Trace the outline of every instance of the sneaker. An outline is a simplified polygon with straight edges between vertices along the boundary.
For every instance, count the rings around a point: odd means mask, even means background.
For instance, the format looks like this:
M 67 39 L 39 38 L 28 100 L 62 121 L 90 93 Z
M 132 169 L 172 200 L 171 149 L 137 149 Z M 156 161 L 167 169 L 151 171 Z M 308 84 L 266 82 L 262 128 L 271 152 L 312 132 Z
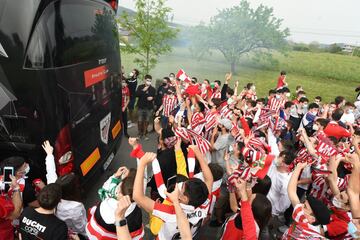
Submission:
M 128 123 L 128 125 L 132 124 L 131 120 L 130 120 L 126 123 Z
M 131 122 L 130 125 L 129 123 L 127 127 L 128 129 L 133 127 L 134 126 Z
M 285 225 L 281 226 L 278 228 L 278 230 L 280 233 L 285 233 L 289 228 L 289 226 Z

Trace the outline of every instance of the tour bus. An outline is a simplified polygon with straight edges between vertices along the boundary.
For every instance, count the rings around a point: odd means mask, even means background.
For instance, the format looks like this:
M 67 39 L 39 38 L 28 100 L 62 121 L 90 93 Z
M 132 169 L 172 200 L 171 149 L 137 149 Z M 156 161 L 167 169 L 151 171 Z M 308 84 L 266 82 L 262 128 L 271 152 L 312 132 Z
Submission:
M 82 184 L 88 183 L 101 168 L 106 169 L 111 162 L 121 141 L 122 132 L 121 113 L 121 68 L 118 36 L 115 18 L 117 1 L 88 0 L 0 0 L 0 161 L 9 156 L 23 156 L 29 162 L 34 176 L 45 176 L 45 154 L 41 147 L 42 142 L 48 139 L 53 146 L 57 172 L 59 176 L 72 172 L 78 175 Z

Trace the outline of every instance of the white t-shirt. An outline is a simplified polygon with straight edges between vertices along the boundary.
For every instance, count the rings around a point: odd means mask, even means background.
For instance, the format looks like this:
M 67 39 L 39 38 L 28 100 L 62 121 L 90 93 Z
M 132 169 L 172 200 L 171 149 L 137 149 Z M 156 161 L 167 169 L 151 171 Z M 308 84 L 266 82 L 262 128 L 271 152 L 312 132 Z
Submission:
M 276 215 L 276 216 L 284 212 L 289 207 L 291 203 L 289 198 L 288 195 L 287 189 L 291 176 L 292 173 L 282 173 L 278 171 L 275 165 L 275 161 L 274 160 L 272 164 L 270 167 L 267 175 L 269 176 L 272 182 L 270 190 L 267 196 L 267 197 L 270 201 L 272 205 L 272 215 Z
M 355 122 L 355 118 L 354 114 L 350 114 L 344 113 L 341 118 L 340 121 L 344 123 L 348 123 L 353 124 Z
M 180 239 L 180 233 L 178 229 L 178 225 L 176 219 L 176 214 L 174 208 L 174 206 L 161 204 L 162 203 L 155 203 L 154 208 L 152 214 L 162 220 L 163 224 L 158 234 L 157 239 L 161 240 L 176 239 Z M 190 225 L 190 229 L 193 237 L 197 234 L 199 230 L 202 225 L 203 220 L 207 215 L 209 208 L 210 199 L 211 195 L 207 199 L 204 204 L 199 207 L 195 209 L 191 206 L 182 204 L 180 204 L 182 209 L 186 215 Z
M 59 203 L 56 210 L 56 214 L 55 214 L 59 219 L 64 221 L 70 230 L 71 229 L 73 232 L 81 234 L 86 237 L 86 230 L 85 230 L 87 222 L 86 211 L 84 206 L 82 203 L 75 201 L 62 200 Z
M 300 179 L 311 178 L 311 166 L 306 166 L 302 172 L 302 173 L 300 177 Z M 298 184 L 298 188 L 299 187 L 305 190 L 308 190 L 309 184 Z

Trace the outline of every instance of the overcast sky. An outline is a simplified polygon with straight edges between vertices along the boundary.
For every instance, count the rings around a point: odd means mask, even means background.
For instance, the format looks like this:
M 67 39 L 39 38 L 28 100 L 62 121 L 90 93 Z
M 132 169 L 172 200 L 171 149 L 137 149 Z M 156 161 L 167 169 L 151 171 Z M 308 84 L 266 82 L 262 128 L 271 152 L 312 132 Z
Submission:
M 317 41 L 323 43 L 328 43 L 341 42 L 360 45 L 360 0 L 264 0 L 250 0 L 251 4 L 255 7 L 262 3 L 263 4 L 274 8 L 275 16 L 284 19 L 283 23 L 284 27 L 289 27 L 291 32 L 289 39 L 299 42 L 306 42 Z M 167 5 L 173 8 L 174 18 L 174 22 L 190 25 L 196 25 L 201 21 L 208 22 L 211 16 L 216 15 L 218 9 L 221 9 L 234 6 L 240 2 L 240 0 L 168 0 Z M 119 5 L 134 9 L 134 0 L 119 0 Z

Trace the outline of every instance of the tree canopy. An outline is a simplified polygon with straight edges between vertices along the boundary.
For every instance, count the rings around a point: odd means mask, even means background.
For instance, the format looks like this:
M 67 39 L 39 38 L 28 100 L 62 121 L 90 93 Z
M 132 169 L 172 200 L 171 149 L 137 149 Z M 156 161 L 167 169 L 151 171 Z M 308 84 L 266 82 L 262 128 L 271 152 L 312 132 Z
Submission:
M 263 5 L 258 6 L 256 9 L 251 8 L 249 2 L 242 0 L 239 5 L 219 11 L 217 15 L 212 17 L 208 25 L 201 24 L 190 29 L 191 41 L 191 46 L 192 52 L 196 53 L 196 57 L 201 58 L 203 55 L 211 50 L 217 50 L 221 52 L 225 58 L 227 62 L 231 64 L 231 71 L 235 73 L 235 67 L 242 55 L 254 51 L 268 51 L 274 49 L 283 50 L 286 45 L 285 38 L 289 36 L 289 28 L 281 29 L 282 19 L 275 18 L 273 14 L 273 9 Z
M 166 0 L 136 0 L 136 13 L 132 16 L 125 12 L 120 16 L 118 21 L 121 28 L 129 32 L 130 41 L 120 37 L 120 41 L 126 45 L 121 49 L 125 52 L 137 55 L 134 62 L 138 64 L 143 73 L 147 74 L 156 64 L 160 55 L 171 52 L 171 47 L 169 43 L 170 40 L 176 38 L 178 30 L 168 26 L 171 19 L 170 14 L 172 10 L 171 8 L 165 6 Z

